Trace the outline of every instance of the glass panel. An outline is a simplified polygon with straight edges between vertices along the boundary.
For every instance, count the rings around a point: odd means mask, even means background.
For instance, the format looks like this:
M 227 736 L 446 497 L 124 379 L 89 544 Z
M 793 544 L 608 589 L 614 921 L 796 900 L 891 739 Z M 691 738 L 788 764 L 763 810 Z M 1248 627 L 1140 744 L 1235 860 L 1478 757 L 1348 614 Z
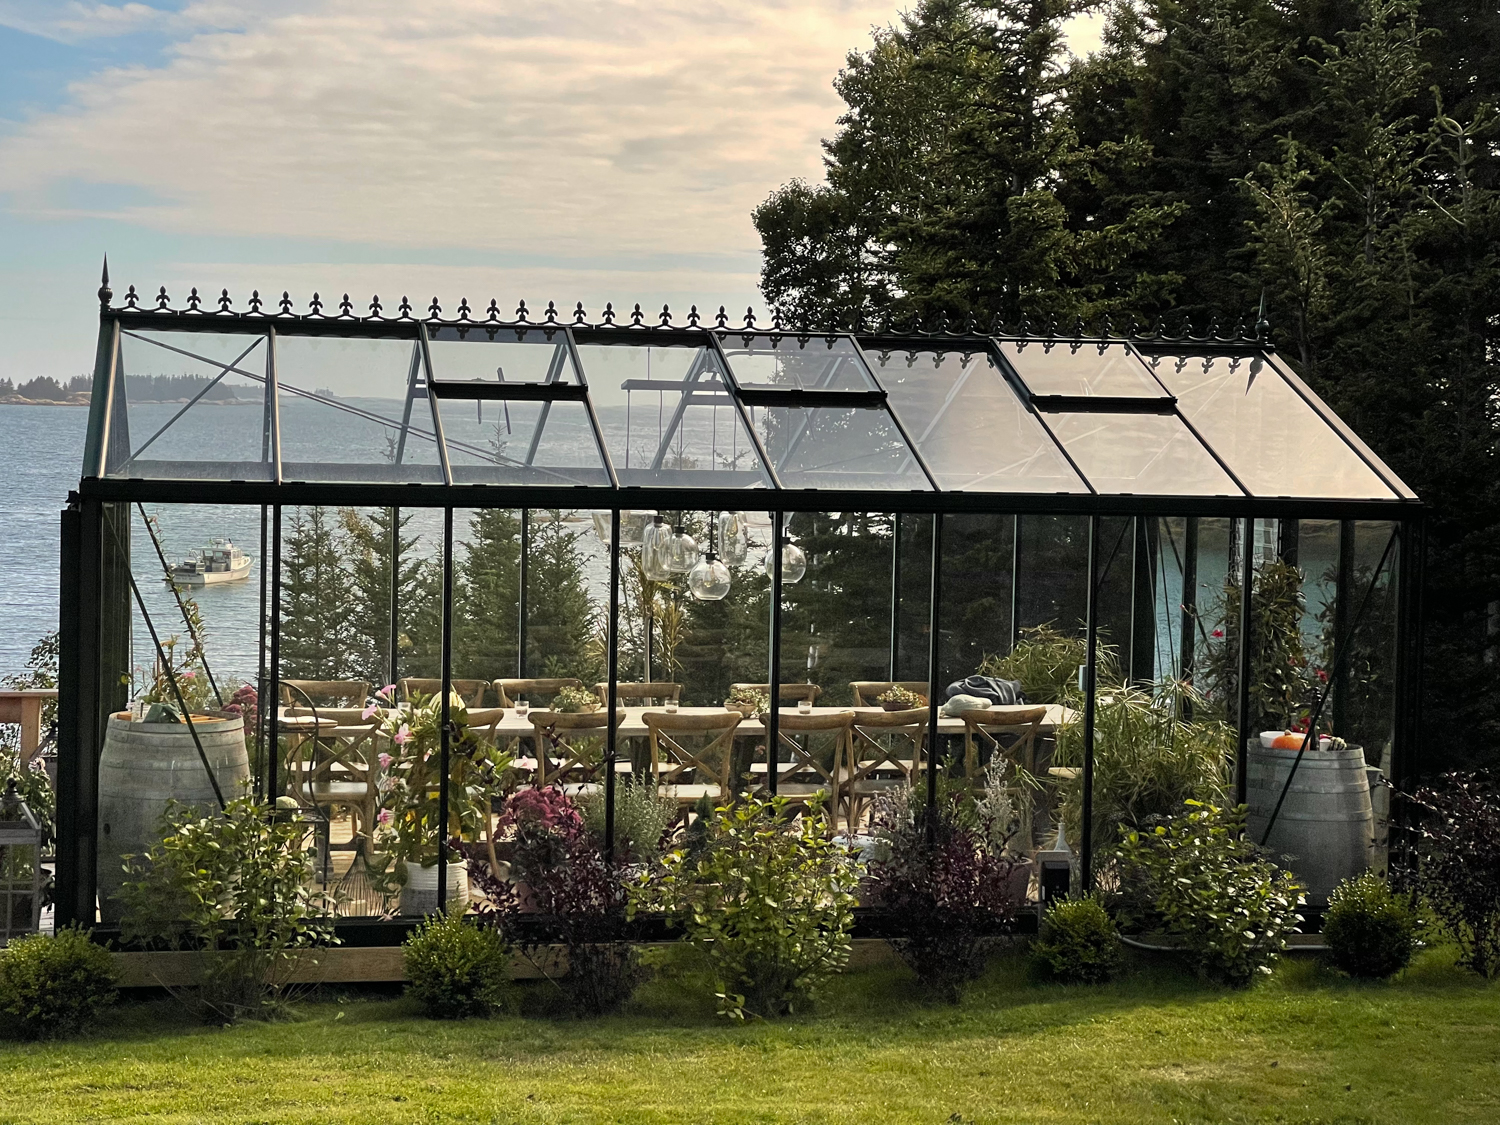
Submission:
M 111 457 L 110 475 L 143 478 L 267 480 L 272 478 L 264 384 L 268 348 L 265 336 L 198 332 L 139 332 L 130 329 L 121 333 L 121 363 L 124 374 L 125 411 L 115 413 L 116 425 L 124 418 L 125 434 L 111 433 L 112 446 L 120 458 Z
M 1092 486 L 1102 494 L 1241 496 L 1241 492 L 1177 416 L 1156 414 L 1066 413 L 1047 412 L 1043 416 Z
M 1176 394 L 1181 412 L 1255 496 L 1392 499 L 1392 492 L 1347 443 L 1308 405 L 1262 356 L 1218 357 L 1159 355 L 1153 360 L 1158 377 Z
M 877 373 L 893 408 L 943 489 L 1006 492 L 1087 492 L 1086 487 L 1040 423 L 1024 406 L 988 353 L 920 351 L 880 354 L 875 359 Z
M 736 381 L 742 386 L 767 386 L 827 390 L 874 390 L 876 386 L 853 341 L 844 335 L 804 337 L 734 333 L 722 339 Z
M 1033 395 L 1105 396 L 1160 399 L 1167 396 L 1143 363 L 1126 345 L 1068 341 L 1034 341 L 999 341 L 1000 350 Z
M 718 354 L 706 346 L 580 345 L 579 354 L 589 381 L 589 393 L 604 432 L 606 444 L 622 486 L 731 487 L 769 487 L 770 481 L 728 393 Z
M 276 340 L 277 377 L 280 391 L 281 441 L 283 478 L 290 481 L 380 481 L 442 483 L 442 474 L 416 341 L 280 336 Z
M 608 487 L 610 482 L 583 402 L 488 402 L 442 399 L 439 404 L 454 483 L 569 485 L 584 484 Z
M 566 335 L 561 329 L 507 329 L 494 326 L 448 326 L 430 330 L 429 349 L 434 379 L 441 382 L 506 382 L 537 383 L 558 382 L 577 385 L 578 375 L 568 350 Z
M 834 407 L 766 407 L 751 410 L 752 418 L 783 485 L 788 488 L 895 489 L 928 491 L 931 486 L 884 408 Z

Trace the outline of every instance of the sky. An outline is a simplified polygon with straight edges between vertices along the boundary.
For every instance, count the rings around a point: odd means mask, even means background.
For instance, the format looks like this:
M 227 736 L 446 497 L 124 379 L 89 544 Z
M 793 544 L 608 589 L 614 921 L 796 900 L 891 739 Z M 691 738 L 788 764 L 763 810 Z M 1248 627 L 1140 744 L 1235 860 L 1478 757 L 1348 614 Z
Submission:
M 128 285 L 184 303 L 189 287 L 236 300 L 288 291 L 300 309 L 316 291 L 326 300 L 438 302 L 450 312 L 462 296 L 477 304 L 604 307 L 758 307 L 759 245 L 749 214 L 776 187 L 793 178 L 820 179 L 820 139 L 833 134 L 841 104 L 831 84 L 848 51 L 868 48 L 872 29 L 900 18 L 901 0 L 572 0 L 564 5 L 506 0 L 308 0 L 97 2 L 86 0 L 0 0 L 0 377 L 74 376 L 92 367 L 101 256 L 107 252 L 117 300 Z M 1085 20 L 1069 38 L 1080 53 L 1097 43 L 1097 23 Z

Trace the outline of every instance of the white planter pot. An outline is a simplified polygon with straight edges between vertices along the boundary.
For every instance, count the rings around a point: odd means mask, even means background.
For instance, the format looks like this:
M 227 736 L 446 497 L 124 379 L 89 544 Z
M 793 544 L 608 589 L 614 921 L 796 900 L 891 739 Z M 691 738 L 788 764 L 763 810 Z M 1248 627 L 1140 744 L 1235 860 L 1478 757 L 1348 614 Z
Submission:
M 407 878 L 400 895 L 400 910 L 403 915 L 429 915 L 437 913 L 440 905 L 437 894 L 437 866 L 423 867 L 410 862 L 406 867 Z M 448 863 L 446 871 L 447 891 L 446 900 L 466 909 L 470 897 L 467 864 L 466 860 Z

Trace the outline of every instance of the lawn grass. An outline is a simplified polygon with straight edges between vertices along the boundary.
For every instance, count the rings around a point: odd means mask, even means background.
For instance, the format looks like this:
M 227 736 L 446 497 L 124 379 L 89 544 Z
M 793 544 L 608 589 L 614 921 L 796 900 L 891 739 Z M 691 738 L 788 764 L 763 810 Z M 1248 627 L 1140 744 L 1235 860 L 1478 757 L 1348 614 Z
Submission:
M 94 1036 L 61 1044 L 0 1044 L 0 1122 L 407 1122 L 960 1123 L 1385 1123 L 1413 1125 L 1500 1121 L 1500 987 L 1457 970 L 1444 952 L 1435 949 L 1392 984 L 1355 984 L 1307 960 L 1282 964 L 1275 976 L 1242 993 L 1207 986 L 1167 964 L 1138 964 L 1123 981 L 1098 989 L 1031 982 L 1019 953 L 1003 954 L 959 1007 L 928 1005 L 903 967 L 885 966 L 852 972 L 837 982 L 815 1012 L 772 1024 L 733 1025 L 719 1019 L 692 974 L 671 966 L 617 1018 L 586 1022 L 512 1016 L 455 1023 L 425 1021 L 408 1001 L 356 993 L 304 1002 L 292 1021 L 212 1028 L 195 1025 L 169 1000 L 126 1002 Z

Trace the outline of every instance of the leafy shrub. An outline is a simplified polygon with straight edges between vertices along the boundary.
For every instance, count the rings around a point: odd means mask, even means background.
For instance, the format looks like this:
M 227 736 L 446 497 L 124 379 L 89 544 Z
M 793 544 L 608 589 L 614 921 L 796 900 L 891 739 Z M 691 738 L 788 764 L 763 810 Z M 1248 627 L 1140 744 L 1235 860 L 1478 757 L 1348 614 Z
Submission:
M 1410 905 L 1391 891 L 1385 880 L 1371 872 L 1341 882 L 1332 893 L 1323 926 L 1323 935 L 1332 963 L 1351 976 L 1378 979 L 1389 977 L 1407 966 L 1416 948 L 1418 923 Z
M 556 787 L 522 789 L 509 798 L 500 818 L 495 853 L 509 864 L 508 875 L 492 867 L 478 847 L 471 852 L 471 876 L 486 900 L 480 916 L 503 934 L 527 960 L 555 985 L 568 1008 L 577 1015 L 602 1015 L 619 1009 L 649 976 L 636 948 L 622 941 L 628 892 L 628 868 L 622 856 L 607 859 L 600 839 L 589 833 L 573 802 Z M 551 952 L 558 944 L 566 949 L 566 973 L 559 975 Z
M 311 825 L 294 819 L 249 795 L 231 800 L 222 812 L 202 817 L 196 808 L 170 803 L 161 820 L 162 840 L 143 857 L 127 857 L 127 879 L 119 893 L 125 905 L 121 933 L 126 939 L 204 952 L 194 1002 L 204 1017 L 226 1023 L 246 1016 L 274 1014 L 287 996 L 294 970 L 319 946 L 336 942 L 330 922 L 335 900 L 312 886 L 314 863 Z
M 1305 614 L 1304 575 L 1296 566 L 1274 557 L 1259 564 L 1253 573 L 1250 630 L 1251 654 L 1249 695 L 1251 731 L 1288 728 L 1305 709 L 1305 699 L 1313 688 L 1301 625 Z M 1241 590 L 1237 577 L 1228 578 L 1207 614 L 1214 624 L 1201 650 L 1201 678 L 1207 697 L 1219 718 L 1233 719 L 1238 701 Z
M 1493 773 L 1451 773 L 1443 776 L 1436 786 L 1419 788 L 1412 800 L 1424 814 L 1418 822 L 1412 878 L 1415 889 L 1427 900 L 1443 932 L 1460 947 L 1459 962 L 1488 979 L 1500 972 L 1500 788 Z
M 429 1016 L 441 1019 L 458 1019 L 488 1015 L 503 1005 L 511 989 L 509 948 L 494 928 L 474 924 L 456 912 L 431 918 L 412 933 L 403 946 L 403 962 L 408 983 L 408 994 L 420 1002 Z
M 593 692 L 579 687 L 565 686 L 555 694 L 550 709 L 559 713 L 570 713 L 591 712 L 597 710 L 600 706 L 598 698 Z
M 906 789 L 898 789 L 879 802 L 873 820 L 876 845 L 864 889 L 866 903 L 889 910 L 898 935 L 890 943 L 922 982 L 949 1002 L 957 1002 L 965 985 L 983 972 L 991 940 L 1013 923 L 1025 889 L 1013 887 L 1022 862 L 1005 854 L 1006 837 L 994 838 L 986 806 L 951 798 L 930 811 L 925 804 L 914 805 Z
M 794 1011 L 814 998 L 820 986 L 843 969 L 849 958 L 856 870 L 845 850 L 829 838 L 827 817 L 816 804 L 794 822 L 786 797 L 764 800 L 748 797 L 715 811 L 704 848 L 691 859 L 686 848 L 671 852 L 642 876 L 632 897 L 630 911 L 661 910 L 684 928 L 688 940 L 705 955 L 714 978 L 720 1013 L 733 1018 L 778 1016 Z
M 1047 623 L 1020 629 L 1020 638 L 1010 653 L 1005 656 L 987 655 L 980 664 L 979 674 L 1019 681 L 1028 700 L 1034 704 L 1058 703 L 1078 695 L 1078 670 L 1087 660 L 1087 645 L 1085 637 L 1066 634 Z M 1096 646 L 1096 674 L 1098 682 L 1109 683 L 1119 679 L 1114 649 L 1101 643 Z
M 1113 919 L 1097 898 L 1090 896 L 1059 900 L 1046 911 L 1039 936 L 1032 948 L 1033 963 L 1040 974 L 1049 979 L 1069 983 L 1097 984 L 1107 982 L 1119 972 L 1122 962 L 1122 945 Z
M 1122 887 L 1128 894 L 1122 922 L 1146 928 L 1158 923 L 1167 933 L 1180 937 L 1201 976 L 1242 987 L 1266 972 L 1284 950 L 1287 936 L 1303 919 L 1297 911 L 1303 896 L 1290 875 L 1262 857 L 1258 848 L 1244 835 L 1245 807 L 1226 809 L 1188 800 L 1186 812 L 1153 829 L 1124 831 L 1118 854 Z
M 73 1034 L 103 1013 L 115 1001 L 117 974 L 110 953 L 92 941 L 82 928 L 68 927 L 53 935 L 38 934 L 12 940 L 0 953 L 0 1010 L 14 1035 L 27 1039 L 50 1038 Z
M 616 787 L 614 823 L 616 855 L 627 862 L 643 862 L 653 859 L 659 852 L 663 838 L 678 813 L 677 802 L 669 796 L 662 794 L 654 784 L 626 782 Z M 602 787 L 582 794 L 575 803 L 587 831 L 602 844 L 604 840 L 606 816 L 605 794 Z

